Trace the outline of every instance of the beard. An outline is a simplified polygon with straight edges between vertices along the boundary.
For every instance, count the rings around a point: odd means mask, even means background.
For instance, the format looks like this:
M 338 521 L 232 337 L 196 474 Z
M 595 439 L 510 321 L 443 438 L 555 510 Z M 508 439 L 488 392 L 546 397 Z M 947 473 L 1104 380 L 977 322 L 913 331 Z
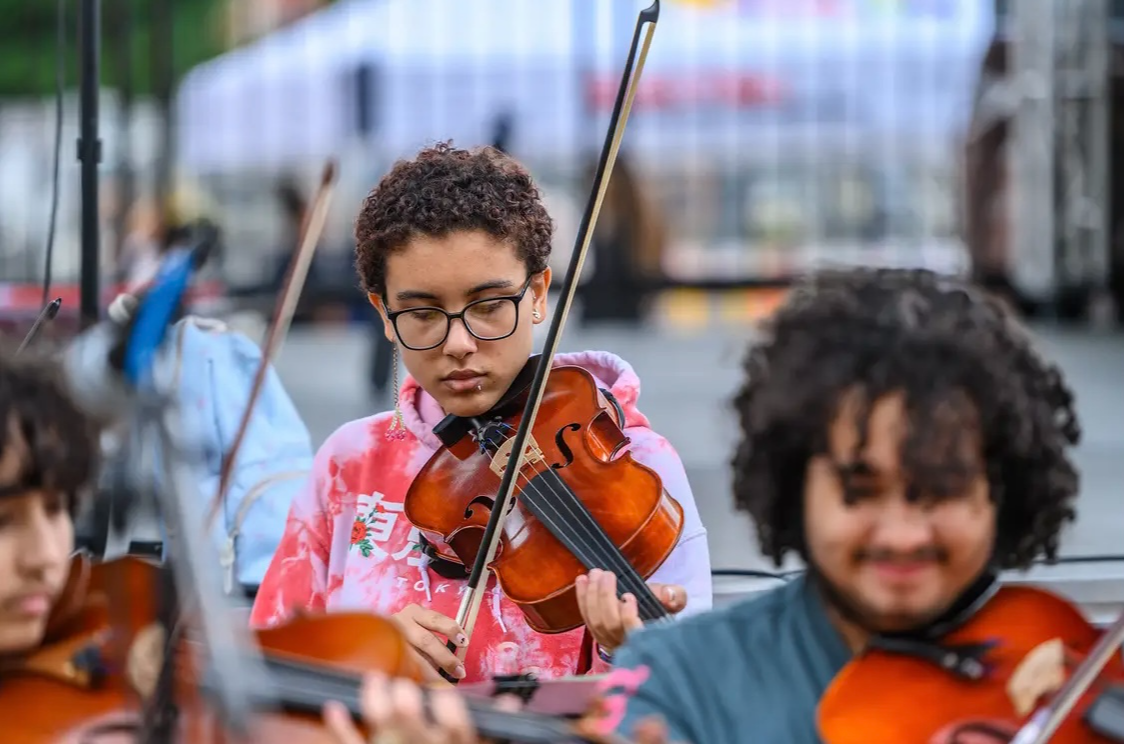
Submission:
M 848 623 L 856 626 L 868 633 L 882 635 L 933 637 L 944 635 L 967 620 L 994 594 L 999 585 L 997 574 L 989 567 L 976 579 L 948 606 L 937 607 L 925 612 L 889 614 L 878 611 L 868 605 L 860 598 L 852 596 L 836 587 L 810 559 L 806 573 L 828 607 Z

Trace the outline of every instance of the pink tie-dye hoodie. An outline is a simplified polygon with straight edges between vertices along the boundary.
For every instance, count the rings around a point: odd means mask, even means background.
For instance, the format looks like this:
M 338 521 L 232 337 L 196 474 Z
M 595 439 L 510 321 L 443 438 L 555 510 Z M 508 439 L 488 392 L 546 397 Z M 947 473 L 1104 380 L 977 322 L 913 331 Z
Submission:
M 467 582 L 442 578 L 431 569 L 419 546 L 418 532 L 404 517 L 402 504 L 413 477 L 441 444 L 431 429 L 444 417 L 439 405 L 411 378 L 406 379 L 399 394 L 407 438 L 395 440 L 385 436 L 394 414 L 387 412 L 345 424 L 327 439 L 316 455 L 310 481 L 292 502 L 283 539 L 263 580 L 251 614 L 251 624 L 259 628 L 283 622 L 295 611 L 369 611 L 388 616 L 413 603 L 455 618 Z M 658 472 L 668 493 L 684 507 L 684 527 L 679 544 L 651 580 L 685 586 L 688 596 L 687 615 L 711 609 L 710 559 L 706 537 L 682 463 L 670 442 L 650 429 L 648 420 L 636 407 L 641 385 L 632 367 L 608 351 L 556 355 L 555 365 L 581 365 L 597 379 L 600 387 L 610 390 L 625 412 L 631 456 Z M 465 658 L 466 682 L 482 681 L 499 674 L 535 673 L 543 679 L 574 674 L 578 669 L 583 630 L 547 635 L 531 630 L 517 606 L 501 595 L 492 576 Z

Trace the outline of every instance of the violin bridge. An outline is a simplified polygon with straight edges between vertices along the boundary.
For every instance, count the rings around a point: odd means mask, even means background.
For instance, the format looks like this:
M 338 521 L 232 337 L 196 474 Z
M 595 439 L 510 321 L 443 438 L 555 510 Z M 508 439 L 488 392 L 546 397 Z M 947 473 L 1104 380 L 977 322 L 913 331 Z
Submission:
M 498 447 L 490 462 L 490 469 L 498 476 L 502 478 L 511 457 L 514 444 L 514 438 L 508 438 Z M 533 436 L 529 436 L 525 451 L 525 464 L 536 464 L 544 461 L 544 456 Z

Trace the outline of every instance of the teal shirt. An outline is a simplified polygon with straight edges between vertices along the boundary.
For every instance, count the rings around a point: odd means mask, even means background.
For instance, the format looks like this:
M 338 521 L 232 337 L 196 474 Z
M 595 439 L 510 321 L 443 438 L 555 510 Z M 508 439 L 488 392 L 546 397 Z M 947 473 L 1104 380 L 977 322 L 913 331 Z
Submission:
M 820 600 L 802 576 L 778 588 L 729 607 L 634 633 L 616 656 L 612 694 L 623 687 L 628 696 L 631 681 L 643 681 L 628 698 L 617 732 L 628 739 L 637 721 L 653 714 L 664 718 L 669 729 L 668 741 L 674 744 L 819 744 L 815 709 L 826 687 L 852 656 L 840 635 L 830 624 Z

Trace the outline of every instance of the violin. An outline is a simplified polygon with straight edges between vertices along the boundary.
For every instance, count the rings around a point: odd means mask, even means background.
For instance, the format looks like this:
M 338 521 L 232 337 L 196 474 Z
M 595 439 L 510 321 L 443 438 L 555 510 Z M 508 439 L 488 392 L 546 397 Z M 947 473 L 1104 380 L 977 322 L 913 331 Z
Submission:
M 1099 695 L 1122 685 L 1121 620 L 1104 636 L 1067 601 L 1047 591 L 1029 587 L 1004 587 L 966 622 L 934 644 L 889 646 L 877 644 L 856 657 L 836 676 L 818 705 L 818 727 L 825 744 L 876 744 L 1039 741 L 1048 739 L 1023 737 L 1039 735 L 1043 718 L 1056 713 L 1044 707 L 1032 714 L 1042 698 L 1063 684 L 1066 663 L 1075 658 L 1100 656 L 1105 668 L 1087 666 L 1089 683 L 1066 690 L 1073 712 L 1058 711 L 1061 722 L 1048 740 L 1062 744 L 1094 744 L 1113 740 L 1098 732 L 1084 718 Z
M 506 517 L 495 559 L 488 564 L 504 594 L 522 610 L 530 626 L 541 633 L 560 633 L 583 625 L 576 598 L 575 579 L 596 567 L 617 574 L 621 591 L 635 594 L 642 620 L 662 618 L 668 613 L 644 583 L 676 547 L 683 528 L 683 508 L 665 491 L 659 475 L 621 450 L 630 442 L 622 430 L 624 413 L 586 370 L 573 366 L 557 366 L 551 370 L 522 465 L 516 476 L 518 495 Z M 440 559 L 472 566 L 481 547 L 500 483 L 512 455 L 512 434 L 519 425 L 527 393 L 523 375 L 491 413 L 468 421 L 449 416 L 434 430 L 444 443 L 417 474 L 404 499 L 404 514 L 431 544 Z
M 151 682 L 134 673 L 138 665 L 161 666 L 163 659 L 136 659 L 138 653 L 161 656 L 165 644 L 142 643 L 156 625 L 156 603 L 150 592 L 161 567 L 133 556 L 97 564 L 80 555 L 73 560 L 70 578 L 50 621 L 44 644 L 29 657 L 0 671 L 0 712 L 5 740 L 29 744 L 97 744 L 100 736 L 142 732 Z M 367 613 L 300 616 L 286 624 L 255 633 L 271 689 L 261 691 L 262 710 L 252 721 L 247 739 L 231 738 L 207 703 L 207 676 L 193 664 L 193 642 L 189 637 L 172 644 L 176 659 L 174 740 L 203 744 L 247 743 L 334 744 L 320 717 L 324 705 L 331 700 L 344 704 L 359 723 L 362 674 L 374 671 L 423 682 L 422 669 L 406 639 L 393 621 Z M 592 732 L 597 711 L 576 722 L 545 714 L 501 711 L 487 698 L 465 696 L 470 715 L 482 736 L 530 744 L 604 744 L 609 741 Z M 129 602 L 113 602 L 110 588 L 129 592 Z
M 137 558 L 94 565 L 84 553 L 72 558 L 68 579 L 52 611 L 42 644 L 31 654 L 0 667 L 0 714 L 6 739 L 27 743 L 68 741 L 67 732 L 85 722 L 119 714 L 132 721 L 139 709 L 128 679 L 130 649 L 157 610 L 149 577 L 158 569 Z M 130 594 L 129 604 L 111 604 L 108 589 L 112 586 Z

